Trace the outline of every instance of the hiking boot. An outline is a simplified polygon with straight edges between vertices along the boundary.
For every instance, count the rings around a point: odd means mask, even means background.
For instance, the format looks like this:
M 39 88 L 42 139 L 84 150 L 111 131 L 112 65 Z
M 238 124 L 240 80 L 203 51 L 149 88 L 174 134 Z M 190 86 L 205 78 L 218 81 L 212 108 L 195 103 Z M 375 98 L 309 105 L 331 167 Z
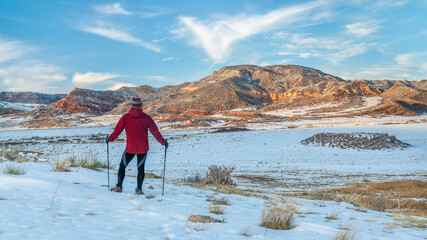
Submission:
M 138 195 L 143 195 L 144 194 L 142 190 L 138 188 L 135 189 L 135 194 Z
M 121 187 L 117 185 L 113 188 L 111 188 L 111 191 L 116 192 L 122 192 L 122 187 Z

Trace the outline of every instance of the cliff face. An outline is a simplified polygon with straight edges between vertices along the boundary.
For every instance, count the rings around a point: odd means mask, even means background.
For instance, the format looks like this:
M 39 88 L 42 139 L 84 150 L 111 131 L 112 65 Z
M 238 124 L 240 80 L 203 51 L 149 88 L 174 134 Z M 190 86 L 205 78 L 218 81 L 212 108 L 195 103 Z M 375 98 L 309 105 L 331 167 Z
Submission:
M 55 115 L 71 113 L 84 113 L 98 115 L 102 114 L 111 110 L 115 108 L 120 103 L 135 95 L 132 93 L 120 91 L 96 91 L 76 88 L 66 96 L 60 100 L 54 103 L 48 104 L 50 105 L 39 107 L 32 112 L 37 116 Z

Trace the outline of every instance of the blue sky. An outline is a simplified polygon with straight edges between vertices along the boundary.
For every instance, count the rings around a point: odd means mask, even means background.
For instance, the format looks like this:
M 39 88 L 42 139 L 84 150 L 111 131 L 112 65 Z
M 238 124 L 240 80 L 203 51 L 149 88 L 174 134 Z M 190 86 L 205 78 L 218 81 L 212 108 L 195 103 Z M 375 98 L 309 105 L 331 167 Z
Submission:
M 52 0 L 1 0 L 0 5 L 0 91 L 36 91 L 50 93 L 67 93 L 75 87 L 99 90 L 115 89 L 121 86 L 136 86 L 144 84 L 157 87 L 199 80 L 224 66 L 246 64 L 266 65 L 295 64 L 315 68 L 346 79 L 403 79 L 414 80 L 427 78 L 427 0 L 354 0 L 342 1 L 338 0 L 300 1 L 271 0 L 267 1 L 219 0 L 146 1 L 142 0 L 106 1 L 84 0 L 80 1 Z

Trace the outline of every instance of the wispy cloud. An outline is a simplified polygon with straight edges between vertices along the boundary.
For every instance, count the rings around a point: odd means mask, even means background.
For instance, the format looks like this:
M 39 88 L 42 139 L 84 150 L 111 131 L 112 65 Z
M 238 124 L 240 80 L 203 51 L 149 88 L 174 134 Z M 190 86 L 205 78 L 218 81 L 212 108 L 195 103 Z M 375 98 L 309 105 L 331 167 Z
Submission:
M 57 92 L 65 90 L 55 85 L 67 79 L 63 73 L 63 69 L 56 65 L 48 63 L 44 60 L 38 59 L 31 55 L 41 50 L 36 47 L 20 41 L 0 39 L 0 86 L 4 87 L 8 91 L 22 91 Z
M 142 78 L 152 81 L 160 82 L 164 82 L 168 83 L 176 81 L 172 79 L 165 76 L 156 75 L 154 76 L 142 76 Z
M 0 39 L 0 63 L 19 58 L 35 50 L 34 47 L 32 47 L 25 45 L 18 41 L 7 41 Z
M 176 61 L 179 59 L 174 56 L 171 57 L 168 57 L 161 60 L 164 61 Z
M 353 40 L 343 40 L 346 38 L 337 36 L 335 37 L 315 37 L 305 34 L 291 34 L 281 33 L 274 36 L 280 36 L 279 40 L 286 42 L 280 47 L 286 51 L 279 51 L 277 55 L 287 56 L 285 55 L 291 56 L 293 55 L 300 58 L 310 58 L 317 57 L 325 59 L 335 64 L 348 58 L 362 54 L 368 51 L 368 50 L 373 44 L 362 42 L 357 42 Z
M 358 71 L 354 73 L 344 72 L 339 76 L 349 79 L 403 79 L 412 80 L 425 79 L 427 70 L 427 52 L 410 52 L 406 53 L 400 54 L 395 57 L 393 62 L 376 64 L 370 67 L 365 68 L 361 71 Z
M 325 1 L 316 1 L 279 9 L 275 10 L 263 15 L 240 15 L 236 17 L 226 17 L 219 20 L 210 20 L 202 21 L 190 16 L 179 16 L 179 22 L 183 27 L 172 32 L 178 37 L 184 37 L 188 39 L 192 45 L 202 48 L 211 60 L 216 63 L 224 62 L 231 52 L 233 44 L 250 36 L 266 32 L 292 24 L 304 21 L 309 21 L 313 19 L 319 20 L 319 15 L 324 17 L 328 15 L 317 14 L 313 11 L 321 11 L 321 7 L 325 5 Z
M 100 72 L 91 72 L 81 73 L 77 72 L 73 76 L 72 82 L 76 84 L 89 85 L 97 83 L 116 78 L 120 76 L 119 74 L 106 73 Z
M 122 8 L 121 4 L 119 3 L 113 3 L 115 4 L 110 4 L 100 5 L 94 6 L 94 8 L 98 13 L 107 14 L 111 14 L 115 15 L 119 14 L 124 15 L 131 15 L 132 13 Z
M 83 31 L 108 38 L 114 40 L 122 42 L 128 43 L 146 48 L 152 50 L 156 52 L 160 52 L 161 48 L 151 43 L 147 42 L 144 41 L 131 35 L 131 34 L 126 32 L 122 30 L 119 30 L 113 27 L 95 26 L 84 26 L 80 29 Z
M 376 32 L 380 27 L 377 22 L 373 21 L 367 21 L 365 22 L 357 22 L 350 24 L 346 25 L 346 33 L 357 37 L 366 37 Z

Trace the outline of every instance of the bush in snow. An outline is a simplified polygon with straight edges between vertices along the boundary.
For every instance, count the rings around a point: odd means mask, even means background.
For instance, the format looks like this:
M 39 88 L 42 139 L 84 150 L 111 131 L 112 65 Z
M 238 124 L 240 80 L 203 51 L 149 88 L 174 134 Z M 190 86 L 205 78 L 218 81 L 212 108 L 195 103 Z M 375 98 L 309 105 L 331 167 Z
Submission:
M 295 217 L 295 212 L 294 208 L 291 207 L 291 208 L 284 204 L 280 205 L 282 206 L 274 206 L 269 208 L 265 208 L 262 213 L 260 226 L 276 230 L 289 230 L 295 227 L 294 225 Z
M 235 185 L 235 183 L 231 178 L 231 173 L 235 170 L 235 166 L 222 166 L 212 165 L 208 167 L 208 171 L 206 173 L 205 177 L 201 177 L 203 176 L 197 172 L 194 176 L 186 177 L 188 178 L 183 178 L 181 181 L 189 183 L 196 183 L 205 185 L 226 186 L 231 186 Z
M 235 166 L 229 166 L 227 167 L 223 165 L 224 166 L 211 165 L 208 169 L 205 179 L 206 184 L 219 185 L 235 185 L 235 183 L 231 178 L 231 173 L 235 170 Z
M 18 166 L 10 164 L 9 164 L 2 168 L 2 172 L 5 174 L 18 175 L 24 175 L 29 171 L 24 167 Z

